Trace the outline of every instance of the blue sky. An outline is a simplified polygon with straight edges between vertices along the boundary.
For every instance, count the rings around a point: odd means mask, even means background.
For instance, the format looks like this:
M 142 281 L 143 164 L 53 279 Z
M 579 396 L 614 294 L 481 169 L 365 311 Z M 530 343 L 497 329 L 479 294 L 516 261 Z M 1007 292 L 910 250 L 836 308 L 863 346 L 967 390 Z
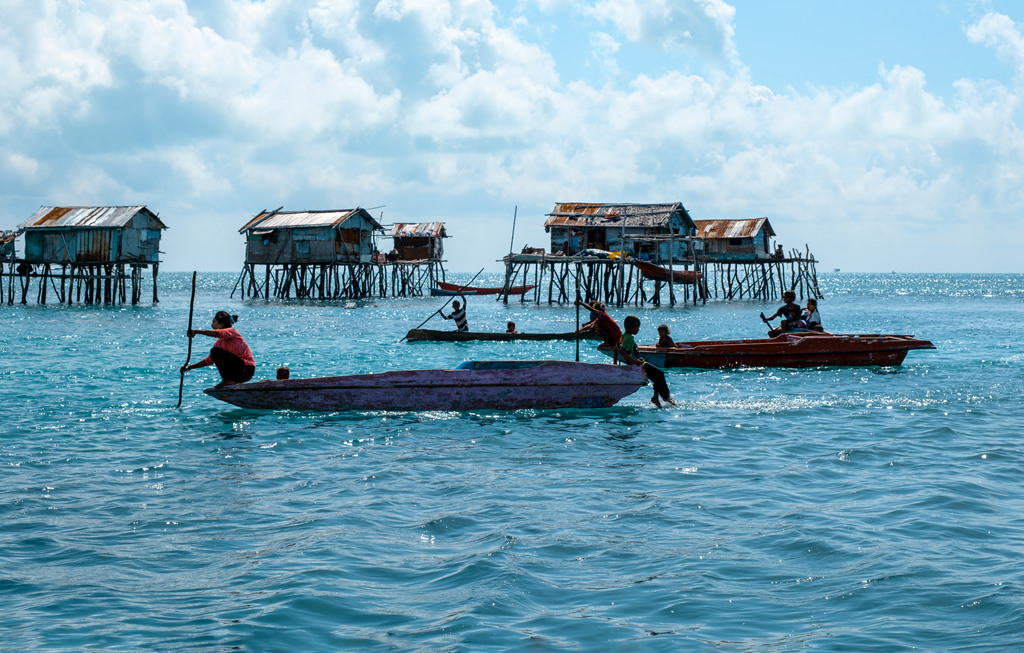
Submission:
M 769 217 L 785 248 L 810 246 L 825 271 L 1022 272 L 1016 244 L 1024 241 L 1024 142 L 1019 125 L 1024 76 L 1024 6 L 1014 2 L 903 0 L 853 2 L 722 0 L 524 0 L 517 2 L 414 0 L 291 0 L 187 2 L 183 0 L 0 0 L 0 228 L 12 228 L 42 205 L 146 204 L 170 226 L 163 239 L 164 270 L 239 270 L 244 248 L 237 229 L 261 209 L 367 208 L 385 223 L 444 220 L 452 237 L 446 244 L 449 271 L 499 270 L 517 208 L 515 247 L 547 245 L 542 223 L 555 202 L 682 202 L 696 219 Z

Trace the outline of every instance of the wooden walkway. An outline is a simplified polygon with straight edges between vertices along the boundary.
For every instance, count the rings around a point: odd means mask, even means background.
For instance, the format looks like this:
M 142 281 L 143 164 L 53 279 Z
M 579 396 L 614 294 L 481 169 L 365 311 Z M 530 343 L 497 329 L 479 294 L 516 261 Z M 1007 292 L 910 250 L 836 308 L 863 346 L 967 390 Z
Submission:
M 6 271 L 0 264 L 0 302 L 27 304 L 29 295 L 33 293 L 36 304 L 46 304 L 51 298 L 62 304 L 123 304 L 129 301 L 134 305 L 140 303 L 142 297 L 144 269 L 153 267 L 152 302 L 158 303 L 157 277 L 159 268 L 159 263 L 30 264 L 22 260 L 11 260 L 6 263 Z
M 230 297 L 239 291 L 241 298 L 268 299 L 309 299 L 328 300 L 426 296 L 437 282 L 446 280 L 443 262 L 439 260 L 321 264 L 290 263 L 273 265 L 245 263 Z
M 759 299 L 766 300 L 779 299 L 785 290 L 793 290 L 801 297 L 821 298 L 815 267 L 816 261 L 809 251 L 803 253 L 794 251 L 781 258 L 745 261 L 739 260 L 664 262 L 657 264 L 669 272 L 690 271 L 696 281 L 671 283 L 647 278 L 628 260 L 587 256 L 555 256 L 540 254 L 515 254 L 505 257 L 505 288 L 521 285 L 534 285 L 534 289 L 516 297 L 523 303 L 569 304 L 579 297 L 586 301 L 600 301 L 613 306 L 704 303 L 709 300 Z M 506 304 L 510 297 L 504 296 Z

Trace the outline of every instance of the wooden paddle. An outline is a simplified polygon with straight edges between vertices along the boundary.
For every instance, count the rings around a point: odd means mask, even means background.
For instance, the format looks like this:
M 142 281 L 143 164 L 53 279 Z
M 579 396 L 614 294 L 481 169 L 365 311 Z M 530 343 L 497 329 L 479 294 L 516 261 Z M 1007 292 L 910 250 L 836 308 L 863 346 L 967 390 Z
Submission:
M 576 290 L 576 327 L 575 350 L 575 361 L 580 362 L 580 304 L 579 305 L 580 295 L 579 288 L 577 283 Z
M 188 330 L 192 331 L 193 322 L 194 304 L 196 289 L 196 271 L 193 271 L 192 280 L 189 318 L 188 325 Z M 176 408 L 181 408 L 182 399 L 184 376 L 185 372 L 181 371 L 180 376 L 179 393 L 179 397 Z M 189 365 L 192 349 L 193 338 L 188 338 L 188 351 L 185 363 L 183 367 Z
M 444 304 L 421 323 L 413 330 L 419 329 L 435 315 L 439 313 L 457 296 L 453 294 Z M 469 288 L 473 281 L 483 272 L 484 268 L 480 269 L 469 282 L 460 287 L 458 292 Z M 405 341 L 408 337 L 408 332 L 400 341 Z

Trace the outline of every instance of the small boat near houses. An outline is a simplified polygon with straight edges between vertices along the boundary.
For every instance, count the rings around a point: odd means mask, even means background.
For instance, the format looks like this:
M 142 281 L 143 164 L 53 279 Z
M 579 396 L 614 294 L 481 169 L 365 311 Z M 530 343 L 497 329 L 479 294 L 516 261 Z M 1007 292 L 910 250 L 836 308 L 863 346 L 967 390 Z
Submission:
M 674 347 L 638 346 L 640 356 L 657 367 L 668 367 L 714 369 L 756 367 L 804 368 L 826 366 L 900 366 L 909 351 L 919 349 L 935 349 L 934 345 L 929 341 L 916 338 L 911 335 L 857 334 L 836 334 L 808 331 L 784 333 L 774 338 L 679 342 Z M 611 356 L 612 350 L 602 345 L 599 349 Z
M 641 275 L 648 279 L 658 281 L 667 281 L 671 278 L 673 283 L 689 284 L 692 285 L 698 283 L 703 279 L 703 275 L 699 271 L 693 270 L 672 270 L 644 261 L 631 258 L 629 262 L 640 271 Z
M 282 409 L 313 411 L 384 410 L 389 411 L 460 411 L 482 409 L 507 410 L 565 408 L 608 408 L 648 383 L 640 367 L 548 360 L 524 361 L 467 361 L 453 369 L 408 370 L 321 378 L 258 381 L 205 389 L 205 393 L 215 398 L 244 408 L 277 410 Z
M 575 331 L 556 333 L 517 333 L 495 332 L 464 332 L 445 330 L 434 330 L 417 328 L 409 330 L 404 339 L 413 342 L 429 341 L 440 342 L 491 341 L 495 342 L 522 341 L 574 340 L 578 337 L 584 339 L 600 340 L 600 338 L 595 331 L 584 331 L 577 336 Z
M 504 286 L 492 287 L 469 287 L 456 284 L 441 282 L 437 282 L 437 288 L 431 288 L 431 296 L 472 295 L 486 295 L 505 294 L 506 290 Z M 521 295 L 535 288 L 537 285 L 522 285 L 520 286 L 509 286 L 507 293 L 509 295 Z

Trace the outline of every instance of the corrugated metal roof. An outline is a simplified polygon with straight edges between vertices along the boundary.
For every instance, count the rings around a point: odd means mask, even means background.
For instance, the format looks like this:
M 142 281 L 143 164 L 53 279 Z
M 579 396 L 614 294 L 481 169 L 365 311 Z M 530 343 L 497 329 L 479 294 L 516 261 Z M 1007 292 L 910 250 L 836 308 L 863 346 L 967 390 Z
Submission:
M 545 227 L 557 226 L 566 227 L 614 227 L 619 226 L 650 228 L 667 227 L 672 215 L 679 214 L 683 217 L 683 223 L 692 228 L 693 222 L 688 213 L 680 202 L 668 204 L 606 204 L 584 203 L 557 203 L 545 223 Z
M 389 235 L 393 237 L 435 237 L 445 238 L 447 236 L 443 222 L 426 222 L 417 224 L 407 223 L 396 223 L 392 227 Z
M 38 210 L 27 220 L 18 225 L 18 230 L 37 229 L 72 228 L 119 228 L 125 226 L 138 212 L 149 210 L 144 206 L 64 207 L 43 206 Z M 154 218 L 163 228 L 167 227 L 153 214 Z
M 367 211 L 361 208 L 354 209 L 313 211 L 263 211 L 243 226 L 238 232 L 242 233 L 257 227 L 261 230 L 307 228 L 327 227 L 335 228 L 352 217 L 359 215 L 371 223 L 376 230 L 382 228 Z
M 764 225 L 768 236 L 775 236 L 775 232 L 766 217 L 753 219 L 721 220 L 699 220 L 695 221 L 697 228 L 697 237 L 707 239 L 730 238 L 754 238 Z

